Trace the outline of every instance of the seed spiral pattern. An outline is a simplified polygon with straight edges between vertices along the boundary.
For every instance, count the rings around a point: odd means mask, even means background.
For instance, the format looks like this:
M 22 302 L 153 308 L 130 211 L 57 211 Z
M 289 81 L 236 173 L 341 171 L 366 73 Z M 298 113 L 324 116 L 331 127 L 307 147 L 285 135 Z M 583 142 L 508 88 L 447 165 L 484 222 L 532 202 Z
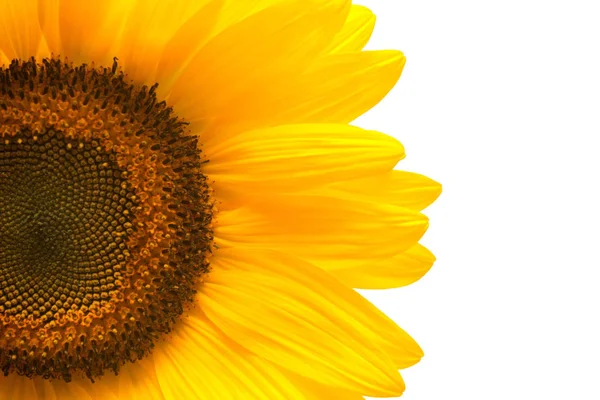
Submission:
M 109 370 L 116 373 L 125 362 L 133 362 L 146 356 L 192 302 L 196 286 L 208 270 L 212 241 L 212 198 L 206 177 L 200 172 L 204 161 L 196 137 L 186 132 L 185 125 L 164 102 L 159 102 L 155 93 L 157 86 L 138 86 L 128 81 L 116 62 L 111 68 L 96 68 L 85 65 L 75 66 L 59 59 L 45 59 L 38 63 L 34 59 L 27 61 L 14 60 L 9 67 L 0 69 L 0 368 L 4 373 L 67 380 L 80 375 L 93 380 Z

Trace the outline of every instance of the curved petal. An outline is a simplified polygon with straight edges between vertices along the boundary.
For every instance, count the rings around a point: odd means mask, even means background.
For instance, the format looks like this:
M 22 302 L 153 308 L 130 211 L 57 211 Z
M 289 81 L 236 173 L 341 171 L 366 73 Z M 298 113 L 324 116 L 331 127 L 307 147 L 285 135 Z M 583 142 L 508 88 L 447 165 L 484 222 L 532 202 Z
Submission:
M 303 399 L 301 392 L 272 364 L 255 356 L 228 338 L 211 323 L 198 308 L 192 311 L 190 316 L 184 317 L 169 339 L 155 350 L 156 372 L 165 396 L 165 400 L 177 400 L 181 399 L 192 400 L 233 400 L 250 398 L 254 399 L 295 400 Z
M 33 380 L 29 378 L 12 374 L 6 377 L 0 375 L 0 400 L 28 400 L 30 399 L 37 400 L 38 398 L 37 392 Z
M 200 290 L 198 303 L 214 323 L 229 336 L 254 353 L 296 373 L 326 385 L 373 396 L 396 396 L 402 393 L 404 385 L 390 357 L 404 360 L 407 365 L 416 363 L 422 355 L 420 348 L 407 334 L 356 292 L 338 282 L 324 271 L 298 259 L 278 252 L 263 250 L 219 249 L 213 262 L 213 269 Z
M 238 135 L 245 130 L 287 124 L 320 123 L 349 123 L 373 107 L 384 98 L 397 82 L 405 63 L 405 56 L 400 51 L 367 51 L 355 53 L 333 54 L 317 59 L 313 64 L 300 74 L 290 74 L 284 82 L 278 82 L 253 99 L 248 99 L 236 117 L 236 123 L 228 125 L 223 121 L 216 132 L 212 132 L 210 126 L 198 128 L 200 133 L 205 129 L 205 144 L 208 151 L 218 141 Z
M 356 392 L 335 388 L 321 384 L 313 380 L 305 378 L 290 371 L 286 371 L 285 375 L 292 382 L 302 389 L 306 400 L 322 400 L 326 399 L 339 400 L 364 400 L 364 397 L 360 394 Z
M 257 13 L 278 3 L 283 3 L 289 0 L 256 0 L 244 2 L 233 0 L 200 0 L 203 6 L 178 29 L 165 46 L 157 68 L 157 81 L 160 82 L 159 91 L 165 94 L 169 93 L 173 85 L 178 79 L 181 73 L 186 70 L 189 64 L 208 41 L 233 25 Z
M 395 139 L 381 133 L 344 125 L 327 124 L 283 125 L 282 126 L 246 132 L 229 141 L 222 142 L 208 151 L 210 162 L 206 164 L 204 172 L 215 181 L 215 191 L 239 190 L 245 193 L 299 191 L 316 186 L 390 171 L 404 156 L 404 147 Z
M 373 107 L 384 98 L 397 82 L 405 63 L 405 56 L 400 51 L 366 51 L 355 53 L 334 54 L 316 59 L 308 68 L 300 73 L 291 73 L 282 81 L 263 85 L 261 93 L 251 98 L 245 98 L 243 105 L 231 106 L 227 112 L 235 111 L 235 118 L 209 121 L 208 116 L 204 122 L 192 126 L 203 138 L 207 151 L 222 141 L 246 131 L 262 127 L 269 127 L 286 124 L 321 123 L 349 123 Z M 203 108 L 199 102 L 198 107 Z
M 381 174 L 358 179 L 337 182 L 325 188 L 315 190 L 314 194 L 320 194 L 352 200 L 372 201 L 395 205 L 421 211 L 435 201 L 441 193 L 442 187 L 439 183 L 425 176 L 407 171 L 394 170 L 385 174 Z
M 402 52 L 393 50 L 383 50 L 381 51 L 366 51 L 354 53 L 333 54 L 320 58 L 306 71 L 295 80 L 291 80 L 284 94 L 269 106 L 271 124 L 283 121 L 290 123 L 325 122 L 349 123 L 369 110 L 382 100 L 398 81 L 406 61 Z
M 52 1 L 48 7 L 40 6 L 41 13 L 40 18 L 47 40 L 50 51 L 67 58 L 70 62 L 79 63 L 89 63 L 93 62 L 97 65 L 111 66 L 116 45 L 120 42 L 122 29 L 136 0 L 106 0 L 99 2 L 95 2 L 75 0 L 61 0 L 58 5 L 58 10 L 52 9 Z
M 172 0 L 168 1 L 158 0 L 138 0 L 133 6 L 130 12 L 134 18 L 129 18 L 125 26 L 124 31 L 119 42 L 119 48 L 115 55 L 122 61 L 129 78 L 139 83 L 152 84 L 156 81 L 156 69 L 163 52 L 165 46 L 180 28 L 193 16 L 201 10 L 206 13 L 205 7 L 212 0 Z M 197 22 L 204 25 L 209 19 L 215 19 L 215 15 L 208 15 L 206 19 Z M 188 37 L 188 41 L 200 40 L 202 38 Z M 206 27 L 210 30 L 210 24 Z
M 92 385 L 94 400 L 102 400 L 107 397 L 106 393 L 110 391 L 114 395 L 116 399 L 141 400 L 165 400 L 157 377 L 154 368 L 154 358 L 150 356 L 132 363 L 126 363 L 120 370 L 117 376 L 109 372 Z M 104 393 L 97 391 L 101 387 L 105 389 Z
M 36 55 L 41 41 L 42 35 L 38 20 L 37 0 L 22 0 L 18 1 L 6 0 L 0 0 L 0 49 L 8 59 L 18 58 L 27 59 Z
M 223 210 L 217 216 L 215 227 L 215 243 L 220 247 L 267 248 L 293 254 L 327 270 L 347 268 L 366 265 L 375 261 L 390 258 L 416 244 L 428 227 L 427 218 L 419 212 L 392 205 L 339 199 L 322 196 L 300 195 L 272 195 L 261 197 L 246 196 L 244 200 L 245 206 L 231 210 Z
M 156 68 L 156 81 L 160 83 L 159 92 L 165 95 L 169 93 L 173 84 L 179 77 L 181 73 L 202 47 L 212 36 L 216 27 L 217 22 L 223 13 L 223 6 L 226 0 L 209 0 L 175 32 L 165 45 Z
M 80 384 L 76 382 L 72 382 L 68 383 L 60 381 L 61 382 L 53 382 L 51 383 L 57 400 L 99 400 L 98 396 L 95 399 L 91 392 L 86 388 L 87 384 Z
M 47 56 L 53 51 L 57 56 L 60 52 L 61 46 L 59 20 L 59 0 L 49 0 L 45 1 L 37 1 L 38 13 L 38 18 L 42 33 L 48 52 L 48 53 L 43 56 Z
M 375 262 L 371 264 L 350 268 L 334 270 L 330 271 L 339 281 L 352 288 L 365 289 L 381 289 L 394 288 L 408 285 L 413 283 L 422 278 L 431 268 L 436 259 L 431 252 L 421 245 L 417 244 L 400 254 L 388 259 Z
M 164 400 L 153 369 L 153 364 L 151 358 L 127 364 L 121 368 L 119 375 L 115 376 L 112 372 L 107 372 L 105 376 L 98 378 L 93 384 L 86 378 L 75 378 L 69 383 L 59 380 L 52 381 L 38 377 L 32 378 L 12 374 L 7 377 L 0 376 L 0 400 L 117 400 L 121 399 L 142 400 Z
M 273 6 L 289 4 L 294 5 L 288 1 L 290 0 L 260 0 L 244 1 L 242 2 L 238 0 L 225 0 L 222 11 L 220 14 L 213 33 L 217 34 L 251 16 Z M 310 4 L 310 0 L 305 4 Z
M 50 382 L 49 380 L 41 378 L 34 378 L 33 381 L 35 386 L 37 397 L 37 400 L 62 400 L 58 396 L 54 388 L 57 383 L 55 382 Z M 67 396 L 66 400 L 70 400 L 74 400 L 74 396 L 70 399 Z M 36 397 L 28 398 L 28 400 L 31 399 L 31 400 L 36 399 Z M 85 394 L 81 397 L 85 399 Z M 74 391 L 77 392 L 78 390 Z
M 74 380 L 73 382 L 67 383 L 63 381 L 50 381 L 40 378 L 31 378 L 12 374 L 6 377 L 0 375 L 0 400 L 100 400 L 100 397 L 93 397 L 89 388 L 90 383 L 88 382 Z M 116 400 L 116 398 L 111 396 L 101 386 L 96 393 L 109 396 L 101 397 L 109 400 Z
M 352 5 L 350 12 L 343 27 L 333 40 L 324 53 L 333 53 L 356 52 L 362 50 L 369 40 L 375 27 L 376 16 L 367 7 L 356 5 Z
M 0 49 L 0 66 L 7 66 L 10 64 L 10 60 Z
M 177 112 L 193 122 L 201 121 L 205 126 L 218 120 L 219 124 L 242 120 L 245 116 L 252 115 L 254 102 L 264 96 L 280 82 L 301 71 L 327 46 L 344 21 L 349 4 L 346 0 L 319 1 L 315 0 L 288 0 L 260 10 L 228 28 L 210 40 L 196 55 L 173 87 L 169 100 Z M 210 136 L 202 139 L 206 142 Z

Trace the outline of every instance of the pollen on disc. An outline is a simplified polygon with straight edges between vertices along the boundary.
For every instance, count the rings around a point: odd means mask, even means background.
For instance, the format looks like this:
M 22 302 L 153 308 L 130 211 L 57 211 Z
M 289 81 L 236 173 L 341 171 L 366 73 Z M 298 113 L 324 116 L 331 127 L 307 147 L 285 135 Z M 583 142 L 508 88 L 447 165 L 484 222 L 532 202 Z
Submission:
M 158 101 L 155 92 L 157 86 L 138 86 L 128 81 L 116 63 L 109 68 L 95 68 L 85 65 L 75 66 L 59 59 L 45 59 L 38 62 L 14 60 L 9 67 L 0 69 L 0 366 L 3 373 L 70 381 L 75 376 L 85 376 L 93 380 L 108 371 L 117 372 L 124 363 L 133 362 L 146 356 L 192 302 L 197 282 L 207 270 L 212 241 L 211 225 L 213 205 L 207 180 L 200 170 L 204 161 L 196 137 L 186 132 L 186 126 L 165 103 Z

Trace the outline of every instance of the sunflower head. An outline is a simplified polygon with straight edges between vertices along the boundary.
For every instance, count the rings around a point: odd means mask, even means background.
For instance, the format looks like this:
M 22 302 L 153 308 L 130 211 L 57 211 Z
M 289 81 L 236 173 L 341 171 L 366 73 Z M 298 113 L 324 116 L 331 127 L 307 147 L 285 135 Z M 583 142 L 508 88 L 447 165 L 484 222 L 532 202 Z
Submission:
M 435 257 L 418 242 L 429 224 L 421 211 L 440 194 L 440 185 L 423 176 L 393 169 L 404 156 L 404 146 L 388 135 L 347 125 L 380 101 L 397 82 L 406 61 L 399 51 L 363 51 L 374 27 L 374 13 L 347 0 L 208 0 L 0 1 L 0 371 L 0 400 L 231 399 L 303 400 L 398 396 L 405 388 L 398 370 L 415 364 L 424 355 L 414 340 L 354 290 L 399 287 L 420 279 L 432 265 Z

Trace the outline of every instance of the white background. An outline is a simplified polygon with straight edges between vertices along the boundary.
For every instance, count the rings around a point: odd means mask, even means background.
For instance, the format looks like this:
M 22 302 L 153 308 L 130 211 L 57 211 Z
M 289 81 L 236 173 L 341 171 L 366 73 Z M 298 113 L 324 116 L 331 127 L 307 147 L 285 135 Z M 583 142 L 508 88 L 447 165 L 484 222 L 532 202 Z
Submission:
M 396 290 L 366 292 L 367 297 L 384 310 L 419 341 L 426 354 L 422 362 L 403 372 L 407 387 L 404 400 L 600 399 L 600 153 L 600 3 L 591 1 L 360 0 L 378 15 L 378 23 L 369 49 L 397 48 L 405 51 L 408 61 L 399 84 L 386 100 L 356 123 L 361 126 L 385 131 L 403 141 L 408 156 L 397 168 L 423 173 L 443 183 L 444 191 L 438 202 L 426 210 L 432 224 L 423 241 L 439 259 L 428 275 L 414 285 Z

